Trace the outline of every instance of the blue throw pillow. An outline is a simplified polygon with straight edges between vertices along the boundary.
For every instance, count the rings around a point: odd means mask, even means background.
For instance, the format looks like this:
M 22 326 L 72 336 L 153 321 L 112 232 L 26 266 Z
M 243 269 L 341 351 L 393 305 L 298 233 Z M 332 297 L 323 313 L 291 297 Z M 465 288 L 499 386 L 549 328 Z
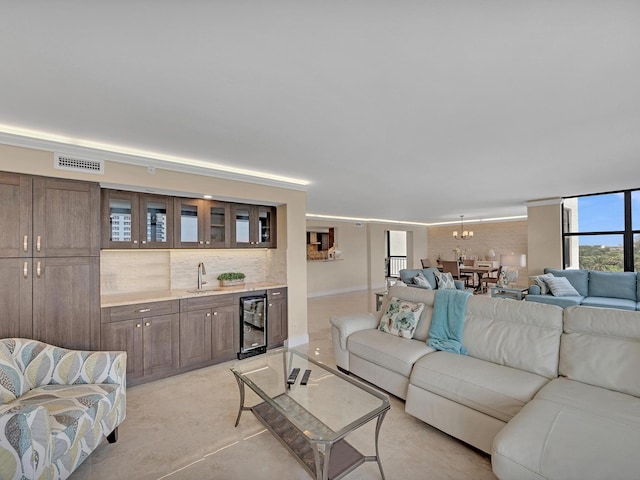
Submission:
M 579 292 L 573 287 L 567 278 L 563 277 L 551 277 L 545 279 L 545 282 L 551 291 L 552 294 L 559 297 L 564 296 L 580 296 Z

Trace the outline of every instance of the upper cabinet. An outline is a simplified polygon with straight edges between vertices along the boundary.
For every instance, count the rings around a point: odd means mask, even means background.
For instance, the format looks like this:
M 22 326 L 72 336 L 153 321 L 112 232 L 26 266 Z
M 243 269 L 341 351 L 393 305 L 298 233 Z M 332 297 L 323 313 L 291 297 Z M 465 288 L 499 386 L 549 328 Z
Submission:
M 153 195 L 126 191 L 102 189 L 102 248 L 113 249 L 144 248 L 276 248 L 276 207 L 235 203 L 213 200 Z M 18 186 L 12 185 L 6 189 L 7 200 L 19 194 Z M 0 176 L 0 199 L 4 199 L 1 180 Z M 0 232 L 0 250 L 3 246 L 3 239 Z
M 0 172 L 0 211 L 0 257 L 32 257 L 32 177 L 11 173 Z
M 232 247 L 241 248 L 276 248 L 276 207 L 255 205 L 233 204 L 231 209 L 233 222 L 232 223 Z
M 171 248 L 173 244 L 173 197 L 125 191 L 102 189 L 102 248 Z
M 175 246 L 181 248 L 230 248 L 230 207 L 228 203 L 211 200 L 182 198 L 175 198 Z

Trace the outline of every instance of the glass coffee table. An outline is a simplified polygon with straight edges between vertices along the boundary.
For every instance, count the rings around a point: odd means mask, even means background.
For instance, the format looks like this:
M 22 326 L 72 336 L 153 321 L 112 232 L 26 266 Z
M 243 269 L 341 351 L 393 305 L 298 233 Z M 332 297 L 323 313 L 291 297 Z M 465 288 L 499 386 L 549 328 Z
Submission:
M 290 452 L 315 479 L 338 480 L 366 461 L 376 461 L 383 480 L 384 476 L 378 449 L 378 438 L 382 422 L 390 406 L 388 397 L 382 393 L 323 365 L 294 350 L 282 349 L 238 362 L 230 369 L 234 374 L 240 390 L 240 406 L 235 426 L 238 426 L 243 411 L 250 410 Z M 364 456 L 344 439 L 347 435 L 375 418 L 375 456 Z M 254 406 L 245 407 L 245 384 L 264 401 Z M 293 384 L 286 383 L 293 368 L 299 368 L 299 373 Z M 311 371 L 307 385 L 301 384 L 306 369 Z

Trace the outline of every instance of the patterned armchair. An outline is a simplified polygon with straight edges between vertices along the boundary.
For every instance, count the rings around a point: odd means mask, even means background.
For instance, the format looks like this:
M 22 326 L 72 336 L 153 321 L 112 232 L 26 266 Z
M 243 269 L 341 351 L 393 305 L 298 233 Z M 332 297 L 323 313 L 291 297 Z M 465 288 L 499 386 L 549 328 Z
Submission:
M 117 440 L 117 427 L 124 420 L 126 412 L 126 352 L 99 352 L 67 350 L 30 339 L 9 338 L 0 340 L 0 479 L 66 479 L 106 437 L 111 444 Z

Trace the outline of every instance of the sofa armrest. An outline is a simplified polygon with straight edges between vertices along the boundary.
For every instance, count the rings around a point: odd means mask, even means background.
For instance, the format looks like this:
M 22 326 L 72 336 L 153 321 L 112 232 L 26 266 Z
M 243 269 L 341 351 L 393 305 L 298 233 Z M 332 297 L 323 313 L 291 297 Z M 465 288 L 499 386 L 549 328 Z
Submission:
M 361 330 L 372 329 L 376 328 L 378 325 L 380 316 L 380 312 L 376 313 L 362 313 L 336 316 L 332 316 L 330 319 L 331 324 L 338 329 L 340 345 L 343 350 L 346 350 L 346 345 L 347 339 L 351 334 Z
M 541 290 L 539 286 L 537 285 L 531 285 L 528 290 L 528 294 L 533 295 L 539 295 L 541 294 Z
M 46 472 L 51 468 L 51 433 L 47 409 L 41 406 L 31 405 L 21 405 L 14 402 L 0 406 L 0 431 L 4 433 L 0 437 L 0 457 L 2 461 L 2 479 L 26 479 L 51 478 Z

